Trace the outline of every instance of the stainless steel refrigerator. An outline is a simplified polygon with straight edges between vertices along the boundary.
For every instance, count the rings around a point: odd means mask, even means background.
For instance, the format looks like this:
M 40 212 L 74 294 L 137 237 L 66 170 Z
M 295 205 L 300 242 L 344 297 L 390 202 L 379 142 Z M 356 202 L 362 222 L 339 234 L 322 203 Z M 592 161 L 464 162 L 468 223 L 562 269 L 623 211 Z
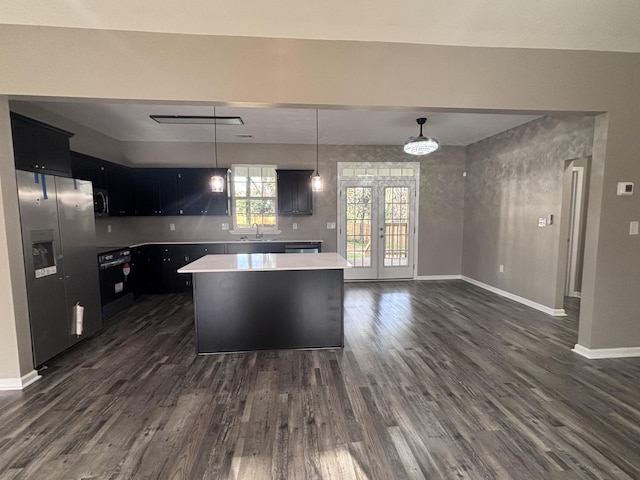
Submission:
M 95 241 L 95 225 L 91 182 L 19 170 L 15 172 L 17 177 L 29 309 L 34 362 L 34 366 L 38 367 L 80 340 L 89 336 L 101 328 L 100 293 Z

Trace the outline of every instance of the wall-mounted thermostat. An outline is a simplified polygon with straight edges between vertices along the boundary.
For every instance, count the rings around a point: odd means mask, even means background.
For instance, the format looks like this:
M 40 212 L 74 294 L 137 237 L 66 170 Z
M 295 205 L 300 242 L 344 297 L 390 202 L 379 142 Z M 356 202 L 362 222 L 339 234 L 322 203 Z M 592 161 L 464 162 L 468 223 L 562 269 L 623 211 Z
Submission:
M 633 193 L 634 187 L 634 183 L 630 182 L 618 182 L 617 187 L 617 195 L 621 196 L 622 195 L 632 195 Z

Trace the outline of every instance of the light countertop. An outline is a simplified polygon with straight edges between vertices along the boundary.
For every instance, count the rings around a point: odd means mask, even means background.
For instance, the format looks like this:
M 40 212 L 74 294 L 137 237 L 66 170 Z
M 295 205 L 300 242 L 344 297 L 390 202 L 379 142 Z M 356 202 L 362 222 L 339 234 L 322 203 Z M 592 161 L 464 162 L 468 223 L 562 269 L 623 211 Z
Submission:
M 200 273 L 223 272 L 262 271 L 312 270 L 344 269 L 353 267 L 350 263 L 340 255 L 334 252 L 325 253 L 296 253 L 280 254 L 276 253 L 232 254 L 207 255 L 177 270 L 178 273 Z

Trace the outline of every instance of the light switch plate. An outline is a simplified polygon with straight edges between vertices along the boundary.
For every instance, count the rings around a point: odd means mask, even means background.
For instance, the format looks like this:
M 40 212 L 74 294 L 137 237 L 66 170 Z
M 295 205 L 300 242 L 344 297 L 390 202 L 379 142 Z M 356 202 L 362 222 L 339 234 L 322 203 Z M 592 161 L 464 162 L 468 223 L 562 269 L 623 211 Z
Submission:
M 297 230 L 298 226 L 298 224 L 294 222 L 292 225 L 292 229 L 295 230 Z
M 175 229 L 175 225 L 174 223 L 171 223 L 170 222 L 169 227 L 171 231 L 175 231 L 176 227 Z
M 229 229 L 229 223 L 225 223 L 227 222 L 221 224 L 221 229 L 224 231 L 228 231 Z
M 327 222 L 327 229 L 336 229 L 336 222 Z
M 628 195 L 632 195 L 634 190 L 634 183 L 632 182 L 618 182 L 617 187 L 617 195 L 622 196 Z
M 111 233 L 112 231 L 112 227 L 109 223 L 107 226 L 107 233 Z
M 638 235 L 639 233 L 639 227 L 640 223 L 637 221 L 631 221 L 630 224 L 629 235 Z
M 546 227 L 547 225 L 547 219 L 544 217 L 539 217 L 538 220 L 538 227 Z

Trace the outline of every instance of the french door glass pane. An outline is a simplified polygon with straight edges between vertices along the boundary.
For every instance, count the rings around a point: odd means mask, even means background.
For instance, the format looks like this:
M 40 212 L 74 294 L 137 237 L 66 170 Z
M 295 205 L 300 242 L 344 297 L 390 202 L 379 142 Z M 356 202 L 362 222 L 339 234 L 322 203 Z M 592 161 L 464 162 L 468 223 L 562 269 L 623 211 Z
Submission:
M 384 266 L 407 266 L 409 259 L 409 187 L 385 187 L 384 192 L 384 240 Z
M 347 260 L 355 267 L 371 267 L 371 243 L 372 191 L 372 187 L 346 187 L 346 248 Z

